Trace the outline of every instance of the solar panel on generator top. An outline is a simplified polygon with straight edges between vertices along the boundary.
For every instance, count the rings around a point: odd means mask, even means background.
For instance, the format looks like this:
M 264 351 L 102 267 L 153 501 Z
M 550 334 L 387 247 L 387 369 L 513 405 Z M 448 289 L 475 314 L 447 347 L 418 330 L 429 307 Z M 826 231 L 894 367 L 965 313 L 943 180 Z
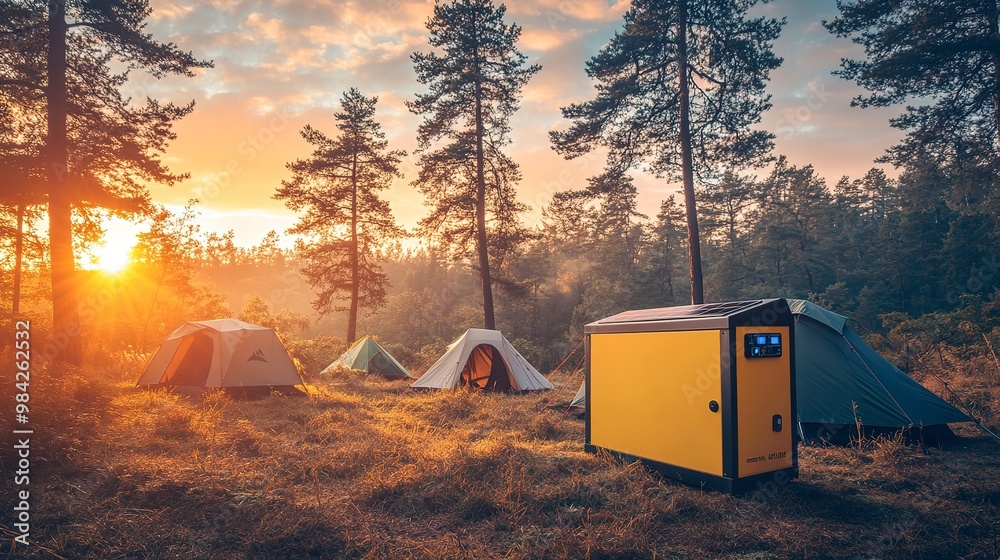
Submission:
M 756 305 L 760 304 L 762 300 L 715 303 L 637 310 L 628 311 L 597 321 L 602 324 L 672 320 L 712 317 L 723 317 L 732 315 Z

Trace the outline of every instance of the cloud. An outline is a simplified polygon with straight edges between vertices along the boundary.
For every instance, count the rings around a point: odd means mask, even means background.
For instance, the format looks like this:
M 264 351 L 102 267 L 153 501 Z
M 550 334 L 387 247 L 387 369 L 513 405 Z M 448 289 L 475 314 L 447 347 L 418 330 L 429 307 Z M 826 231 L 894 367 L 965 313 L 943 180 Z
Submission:
M 191 180 L 172 188 L 152 186 L 153 200 L 179 204 L 196 195 L 215 213 L 251 211 L 291 216 L 281 203 L 270 198 L 286 174 L 285 164 L 310 152 L 297 132 L 307 123 L 333 134 L 340 95 L 351 86 L 380 98 L 376 117 L 383 125 L 392 148 L 413 151 L 419 119 L 404 104 L 425 88 L 417 83 L 409 54 L 428 50 L 426 21 L 435 6 L 432 0 L 337 1 L 333 0 L 150 0 L 153 11 L 148 30 L 156 38 L 215 61 L 215 68 L 198 72 L 197 78 L 137 79 L 129 86 L 137 99 L 147 95 L 177 102 L 197 101 L 196 111 L 176 126 L 178 137 L 164 158 L 176 172 L 191 171 Z M 786 60 L 768 86 L 775 108 L 764 117 L 761 126 L 778 134 L 777 149 L 798 164 L 811 163 L 833 183 L 841 174 L 860 175 L 900 135 L 886 123 L 898 110 L 863 111 L 849 107 L 850 99 L 862 92 L 853 84 L 831 75 L 842 57 L 860 57 L 859 47 L 829 34 L 818 22 L 837 16 L 835 1 L 774 0 L 755 9 L 757 13 L 789 20 L 774 50 Z M 554 191 L 580 187 L 604 166 L 600 152 L 580 161 L 567 161 L 550 150 L 547 131 L 567 126 L 559 108 L 592 97 L 595 88 L 584 72 L 584 65 L 620 27 L 629 2 L 606 0 L 507 0 L 508 19 L 523 26 L 520 50 L 543 67 L 521 93 L 521 110 L 512 118 L 513 142 L 507 151 L 523 168 L 520 199 L 533 207 L 532 223 Z M 409 183 L 416 173 L 412 153 L 402 166 L 408 177 L 394 183 L 387 195 L 402 224 L 412 228 L 425 213 L 421 197 Z M 661 201 L 677 187 L 638 173 L 641 211 L 654 216 Z M 240 227 L 253 227 L 253 220 L 239 219 Z
M 553 28 L 573 24 L 573 22 L 617 22 L 628 7 L 630 2 L 626 0 L 620 0 L 612 2 L 605 0 L 538 0 L 531 2 L 510 2 L 506 3 L 510 15 L 514 17 L 525 16 L 533 16 L 543 18 Z
M 580 31 L 575 29 L 553 29 L 544 27 L 528 26 L 524 26 L 520 41 L 520 46 L 523 50 L 530 51 L 549 51 L 574 39 L 580 35 Z
M 155 12 L 150 16 L 153 21 L 165 19 L 172 20 L 182 17 L 194 11 L 194 6 L 190 4 L 179 3 L 169 0 L 161 0 L 157 5 Z

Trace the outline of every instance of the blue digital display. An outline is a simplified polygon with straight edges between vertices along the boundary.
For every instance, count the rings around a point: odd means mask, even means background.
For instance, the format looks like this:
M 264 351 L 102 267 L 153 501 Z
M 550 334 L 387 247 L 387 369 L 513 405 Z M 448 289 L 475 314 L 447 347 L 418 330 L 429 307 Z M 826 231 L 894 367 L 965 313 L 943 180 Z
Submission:
M 745 335 L 745 356 L 749 358 L 776 358 L 782 356 L 783 352 L 782 343 L 782 335 L 779 333 L 749 333 Z

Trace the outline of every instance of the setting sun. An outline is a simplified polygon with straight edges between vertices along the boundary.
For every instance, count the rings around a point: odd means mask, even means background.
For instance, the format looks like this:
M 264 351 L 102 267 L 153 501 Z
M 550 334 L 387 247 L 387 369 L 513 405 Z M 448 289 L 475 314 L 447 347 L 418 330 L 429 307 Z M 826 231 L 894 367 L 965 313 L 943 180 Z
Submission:
M 103 246 L 95 250 L 93 256 L 92 261 L 95 268 L 108 273 L 118 273 L 125 269 L 127 265 L 131 262 L 130 256 L 131 246 L 126 245 L 109 241 Z
M 131 252 L 136 242 L 136 226 L 123 220 L 113 219 L 108 222 L 102 243 L 90 248 L 90 258 L 85 268 L 102 271 L 109 274 L 116 274 L 122 272 L 131 262 Z

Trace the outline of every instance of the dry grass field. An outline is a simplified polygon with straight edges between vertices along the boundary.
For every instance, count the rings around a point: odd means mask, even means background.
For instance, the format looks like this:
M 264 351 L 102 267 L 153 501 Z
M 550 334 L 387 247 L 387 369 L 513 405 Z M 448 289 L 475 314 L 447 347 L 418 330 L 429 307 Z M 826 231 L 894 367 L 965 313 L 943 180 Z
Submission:
M 739 497 L 701 491 L 659 479 L 641 467 L 583 453 L 583 419 L 544 407 L 552 394 L 502 395 L 460 392 L 415 392 L 403 384 L 347 374 L 308 385 L 308 398 L 273 396 L 244 401 L 216 393 L 199 398 L 133 389 L 138 364 L 111 364 L 103 369 L 64 374 L 58 381 L 39 370 L 32 381 L 31 547 L 5 545 L 0 554 L 19 558 L 184 558 L 238 559 L 253 558 L 498 558 L 553 559 L 710 558 L 752 559 L 791 558 L 998 558 L 1000 547 L 1000 444 L 968 429 L 955 443 L 923 451 L 897 440 L 870 441 L 859 447 L 800 447 L 801 478 L 786 486 Z M 10 415 L 3 413 L 3 496 L 13 488 Z M 4 500 L 1 520 L 8 534 L 14 521 L 11 500 Z

